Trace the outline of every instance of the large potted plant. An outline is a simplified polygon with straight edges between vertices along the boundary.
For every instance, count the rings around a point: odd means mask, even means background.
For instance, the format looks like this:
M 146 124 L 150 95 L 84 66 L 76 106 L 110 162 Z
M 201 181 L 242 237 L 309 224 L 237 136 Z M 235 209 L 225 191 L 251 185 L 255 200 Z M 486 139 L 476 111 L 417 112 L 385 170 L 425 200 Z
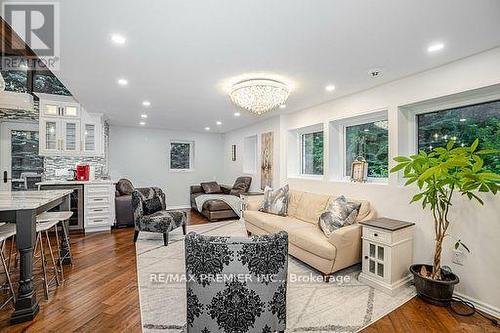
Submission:
M 489 149 L 477 150 L 480 141 L 476 139 L 471 146 L 455 147 L 455 141 L 449 141 L 445 147 L 435 148 L 429 153 L 422 151 L 415 155 L 394 157 L 397 165 L 391 169 L 391 172 L 403 171 L 403 176 L 407 179 L 405 186 L 416 183 L 420 191 L 413 196 L 410 203 L 421 202 L 423 209 L 429 209 L 432 214 L 434 224 L 435 242 L 433 265 L 419 264 L 413 265 L 409 268 L 413 275 L 417 292 L 424 299 L 438 305 L 448 305 L 453 294 L 454 285 L 459 282 L 459 278 L 448 270 L 443 270 L 441 264 L 441 256 L 443 244 L 450 224 L 449 213 L 452 206 L 453 196 L 457 193 L 483 204 L 482 200 L 476 192 L 490 192 L 496 195 L 500 179 L 500 175 L 485 168 L 482 156 L 490 154 L 499 154 L 498 150 Z

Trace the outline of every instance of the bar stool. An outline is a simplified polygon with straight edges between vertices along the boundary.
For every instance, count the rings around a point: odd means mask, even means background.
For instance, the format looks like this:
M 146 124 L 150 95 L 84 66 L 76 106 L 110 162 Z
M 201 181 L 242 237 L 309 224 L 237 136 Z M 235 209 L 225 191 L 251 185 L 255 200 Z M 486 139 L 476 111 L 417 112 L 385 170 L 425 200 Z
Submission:
M 48 301 L 48 291 L 49 285 L 54 281 L 58 287 L 64 280 L 63 261 L 68 258 L 72 261 L 68 232 L 65 226 L 64 222 L 72 216 L 73 212 L 69 211 L 65 211 L 61 212 L 45 212 L 37 216 L 37 223 L 36 227 L 37 231 L 37 239 L 35 247 L 35 253 L 39 243 L 40 245 L 45 297 Z M 44 237 L 48 247 L 53 267 L 54 277 L 48 281 L 47 278 L 45 251 L 43 243 L 44 241 Z M 59 249 L 58 261 L 59 265 L 59 270 L 56 264 L 48 232 L 52 229 L 54 228 L 57 245 Z M 64 244 L 67 249 L 63 249 L 59 240 L 59 233 L 58 226 L 60 223 L 62 227 Z M 61 279 L 59 279 L 59 274 L 61 275 Z
M 11 296 L 0 305 L 0 310 L 11 301 L 15 307 L 16 298 L 14 290 L 10 275 L 10 254 L 9 257 L 9 265 L 6 264 L 6 259 L 4 253 L 5 241 L 12 237 L 11 242 L 13 242 L 13 239 L 16 234 L 16 225 L 8 223 L 6 224 L 2 223 L 0 226 L 0 258 L 6 277 L 8 288 Z

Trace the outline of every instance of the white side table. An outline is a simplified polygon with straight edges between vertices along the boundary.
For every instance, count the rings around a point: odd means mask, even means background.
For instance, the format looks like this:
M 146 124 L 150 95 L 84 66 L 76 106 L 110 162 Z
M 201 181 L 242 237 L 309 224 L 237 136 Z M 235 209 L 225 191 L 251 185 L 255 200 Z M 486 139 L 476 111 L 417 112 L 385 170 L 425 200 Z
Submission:
M 412 262 L 413 238 L 414 223 L 410 223 L 386 218 L 379 218 L 359 223 L 363 225 L 362 236 L 362 271 L 359 276 L 359 281 L 363 282 L 375 288 L 385 292 L 391 295 L 395 294 L 400 287 L 411 281 L 412 277 L 408 269 Z

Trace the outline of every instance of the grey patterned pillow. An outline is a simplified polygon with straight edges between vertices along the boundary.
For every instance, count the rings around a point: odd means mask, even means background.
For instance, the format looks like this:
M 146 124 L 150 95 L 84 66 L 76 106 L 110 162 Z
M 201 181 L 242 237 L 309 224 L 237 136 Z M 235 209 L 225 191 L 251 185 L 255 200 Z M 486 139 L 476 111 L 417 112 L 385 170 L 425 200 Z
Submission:
M 286 185 L 274 191 L 270 187 L 266 187 L 264 191 L 264 199 L 260 208 L 259 211 L 281 216 L 285 216 L 287 215 L 289 196 L 289 187 L 290 186 Z
M 353 224 L 357 216 L 361 205 L 360 203 L 348 202 L 344 196 L 340 196 L 331 202 L 325 211 L 321 215 L 319 219 L 319 224 L 324 234 L 328 237 L 336 230 L 344 226 L 348 225 Z

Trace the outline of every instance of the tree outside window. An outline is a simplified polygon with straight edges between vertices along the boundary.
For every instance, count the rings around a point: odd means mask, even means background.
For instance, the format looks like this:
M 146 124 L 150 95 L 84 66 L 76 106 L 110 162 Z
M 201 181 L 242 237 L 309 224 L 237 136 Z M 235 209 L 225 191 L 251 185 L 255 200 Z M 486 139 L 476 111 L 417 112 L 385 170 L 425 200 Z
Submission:
M 428 152 L 434 148 L 446 146 L 448 140 L 455 140 L 457 146 L 470 146 L 476 138 L 480 140 L 478 150 L 483 149 L 500 149 L 500 100 L 496 101 L 472 105 L 417 115 L 418 133 L 418 149 Z M 500 154 L 493 154 L 484 156 L 484 164 L 486 169 L 496 173 L 500 173 Z
M 324 146 L 323 131 L 311 133 L 302 134 L 301 138 L 302 158 L 302 170 L 302 174 L 307 175 L 323 175 L 323 160 Z
M 347 126 L 345 129 L 346 155 L 346 164 L 345 168 L 347 177 L 351 175 L 352 163 L 358 156 L 364 158 L 368 163 L 368 177 L 377 178 L 388 178 L 388 120 L 382 120 L 363 124 L 351 126 Z

